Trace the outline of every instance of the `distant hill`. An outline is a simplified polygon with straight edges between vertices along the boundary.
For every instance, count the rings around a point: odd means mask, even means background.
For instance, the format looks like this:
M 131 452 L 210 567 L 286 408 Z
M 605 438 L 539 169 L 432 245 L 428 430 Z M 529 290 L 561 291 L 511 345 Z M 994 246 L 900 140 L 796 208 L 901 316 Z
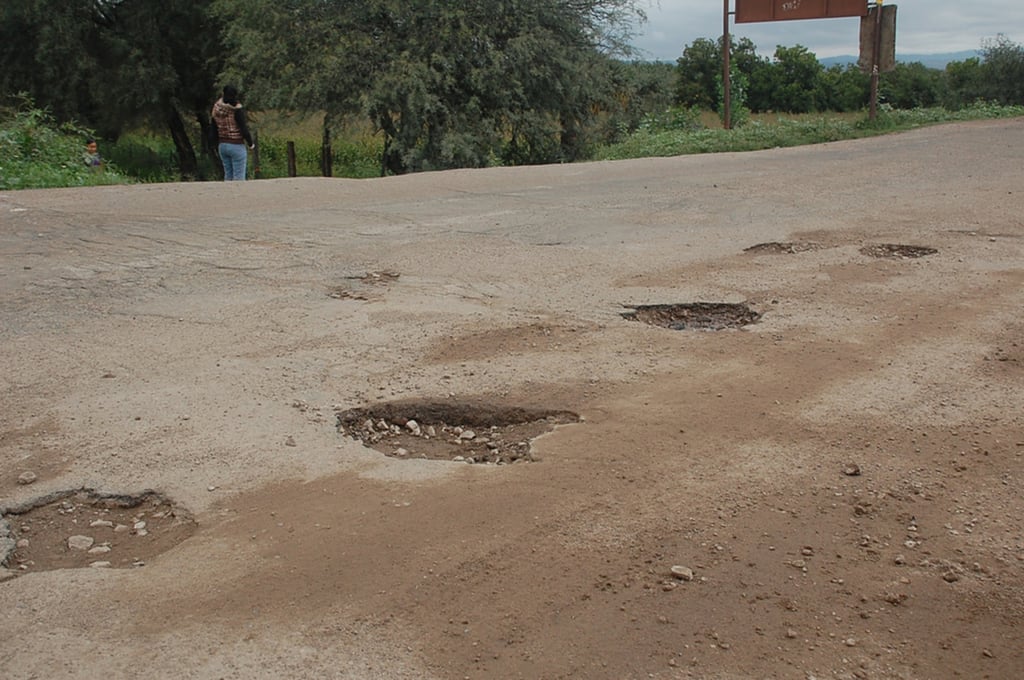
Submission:
M 907 63 L 919 62 L 930 68 L 944 69 L 948 63 L 965 60 L 974 57 L 980 57 L 982 53 L 976 49 L 956 52 L 929 54 L 902 54 L 897 52 L 896 57 L 898 62 Z M 818 59 L 826 68 L 835 65 L 855 64 L 859 58 L 854 55 L 843 55 Z

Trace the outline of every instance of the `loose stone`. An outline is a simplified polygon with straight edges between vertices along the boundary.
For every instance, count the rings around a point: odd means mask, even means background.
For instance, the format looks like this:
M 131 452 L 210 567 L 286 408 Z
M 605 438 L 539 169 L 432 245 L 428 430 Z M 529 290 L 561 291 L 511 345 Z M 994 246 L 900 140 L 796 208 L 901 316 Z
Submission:
M 92 547 L 94 543 L 94 538 L 82 535 L 76 535 L 70 537 L 67 542 L 68 548 L 76 550 L 87 550 Z

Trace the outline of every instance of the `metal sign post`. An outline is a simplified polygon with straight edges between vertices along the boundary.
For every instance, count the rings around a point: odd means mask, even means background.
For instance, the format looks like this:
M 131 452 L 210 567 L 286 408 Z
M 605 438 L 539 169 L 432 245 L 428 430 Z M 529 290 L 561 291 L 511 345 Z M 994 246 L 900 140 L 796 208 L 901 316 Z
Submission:
M 723 25 L 723 88 L 724 125 L 726 129 L 731 129 L 731 93 L 729 15 L 734 14 L 737 23 L 849 17 L 862 17 L 862 33 L 864 29 L 864 22 L 874 19 L 873 46 L 871 53 L 871 88 L 870 119 L 875 119 L 879 71 L 892 69 L 888 65 L 890 54 L 894 55 L 895 35 L 895 5 L 887 14 L 891 19 L 892 27 L 889 31 L 889 20 L 882 21 L 882 0 L 735 0 L 735 12 L 729 12 L 729 0 L 724 0 Z M 892 48 L 882 42 L 884 30 L 892 43 Z M 876 16 L 870 17 L 869 6 L 873 2 L 877 4 L 872 10 Z
M 870 92 L 869 113 L 869 120 L 875 121 L 877 114 L 877 106 L 879 83 L 879 61 L 881 41 L 881 23 L 882 11 L 881 11 L 883 0 L 876 0 L 874 28 L 872 50 Z
M 729 0 L 724 0 L 723 27 L 723 120 L 723 125 L 726 130 L 731 129 L 731 74 L 730 61 L 729 4 Z

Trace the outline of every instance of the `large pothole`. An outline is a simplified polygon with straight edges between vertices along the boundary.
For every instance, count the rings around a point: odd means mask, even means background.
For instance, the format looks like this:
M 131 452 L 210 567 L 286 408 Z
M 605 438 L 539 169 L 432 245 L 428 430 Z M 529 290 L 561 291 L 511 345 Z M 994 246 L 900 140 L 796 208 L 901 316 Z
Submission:
M 792 254 L 821 249 L 825 247 L 824 245 L 812 242 L 768 242 L 761 243 L 745 248 L 744 252 L 759 254 Z
M 634 307 L 632 311 L 621 314 L 624 318 L 674 330 L 717 330 L 740 327 L 754 323 L 761 318 L 761 314 L 742 303 L 719 303 L 697 302 L 698 303 L 645 305 Z
M 79 489 L 58 492 L 12 507 L 0 509 L 0 563 L 15 574 L 69 568 L 130 568 L 144 566 L 147 561 L 165 552 L 190 537 L 198 527 L 191 514 L 161 494 L 149 490 L 136 494 L 101 493 L 91 489 Z
M 346 283 L 329 287 L 327 293 L 328 297 L 339 299 L 369 300 L 379 295 L 379 291 L 373 291 L 396 281 L 400 278 L 400 273 L 388 270 L 369 272 L 365 274 L 345 277 Z
M 864 246 L 859 250 L 863 254 L 871 257 L 880 258 L 911 259 L 936 254 L 938 250 L 930 247 L 895 244 L 874 244 Z
M 410 400 L 391 402 L 337 412 L 339 432 L 391 457 L 450 460 L 471 463 L 509 464 L 536 460 L 531 447 L 532 440 L 562 424 L 579 422 L 580 417 L 571 411 L 502 406 L 475 400 L 451 400 L 442 401 Z

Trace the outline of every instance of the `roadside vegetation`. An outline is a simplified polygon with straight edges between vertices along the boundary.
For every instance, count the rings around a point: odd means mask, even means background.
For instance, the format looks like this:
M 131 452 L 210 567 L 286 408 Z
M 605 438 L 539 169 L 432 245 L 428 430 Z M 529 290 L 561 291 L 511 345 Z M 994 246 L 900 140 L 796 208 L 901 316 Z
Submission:
M 71 187 L 126 183 L 130 180 L 111 163 L 99 168 L 89 167 L 84 160 L 85 141 L 93 136 L 90 132 L 69 123 L 58 124 L 47 113 L 26 104 L 15 109 L 0 109 L 0 189 Z
M 240 86 L 258 142 L 251 166 L 256 177 L 288 177 L 290 145 L 295 174 L 361 178 L 441 169 L 536 164 L 771 148 L 860 137 L 948 121 L 1021 115 L 1024 104 L 1024 48 L 1003 35 L 984 41 L 978 56 L 937 69 L 904 62 L 880 78 L 878 116 L 868 121 L 869 77 L 854 65 L 825 67 L 807 48 L 779 46 L 769 59 L 746 37 L 731 42 L 732 120 L 722 125 L 721 41 L 702 38 L 684 47 L 675 63 L 636 61 L 629 43 L 643 15 L 644 0 L 494 0 L 453 3 L 442 0 L 367 0 L 359 4 L 310 0 L 122 0 L 116 2 L 23 0 L 0 11 L 0 188 L 217 179 L 222 175 L 216 151 L 206 144 L 210 105 L 226 81 Z M 87 172 L 80 160 L 85 137 L 96 134 L 105 163 L 104 173 Z

